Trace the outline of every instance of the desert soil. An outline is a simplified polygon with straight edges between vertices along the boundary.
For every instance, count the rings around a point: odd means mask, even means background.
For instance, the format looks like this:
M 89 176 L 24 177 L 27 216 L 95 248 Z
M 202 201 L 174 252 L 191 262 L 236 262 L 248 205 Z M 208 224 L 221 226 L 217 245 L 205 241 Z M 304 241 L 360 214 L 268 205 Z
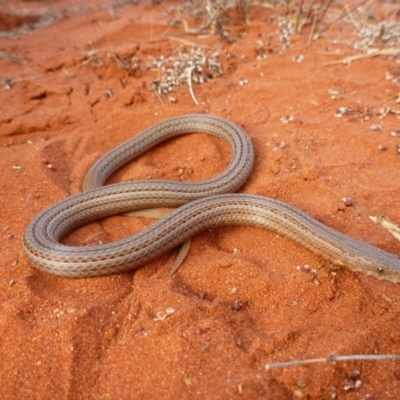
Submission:
M 326 29 L 318 40 L 310 40 L 310 26 L 298 34 L 286 35 L 284 8 L 252 6 L 247 24 L 238 10 L 232 9 L 220 27 L 214 24 L 192 35 L 187 30 L 201 27 L 202 23 L 179 11 L 183 3 L 165 2 L 155 5 L 145 1 L 135 4 L 98 1 L 63 0 L 2 2 L 0 48 L 0 166 L 2 170 L 0 200 L 1 257 L 0 262 L 0 398 L 5 399 L 269 399 L 398 399 L 400 395 L 400 360 L 335 362 L 266 370 L 269 363 L 344 355 L 400 354 L 400 285 L 337 267 L 290 241 L 264 229 L 244 226 L 214 228 L 195 236 L 188 256 L 173 278 L 165 278 L 178 251 L 172 251 L 137 270 L 108 277 L 72 280 L 53 277 L 36 270 L 23 252 L 22 241 L 26 226 L 41 210 L 80 191 L 85 172 L 104 153 L 148 127 L 170 117 L 190 113 L 219 115 L 240 125 L 251 137 L 256 155 L 253 173 L 239 192 L 272 197 L 291 204 L 338 231 L 399 255 L 400 243 L 368 217 L 382 214 L 400 223 L 400 60 L 397 52 L 343 62 L 344 58 L 367 53 L 353 48 L 361 40 L 349 15 Z M 230 151 L 226 143 L 201 133 L 186 135 L 157 146 L 113 175 L 108 183 L 144 179 L 199 181 L 218 175 L 229 163 Z M 185 83 L 164 97 L 156 92 L 164 57 L 180 57 L 197 52 L 220 62 L 222 75 L 192 86 L 193 94 Z M 67 237 L 65 243 L 83 246 L 122 239 L 152 224 L 150 219 L 116 216 L 90 224 Z M 396 3 L 379 2 L 372 25 L 396 13 Z M 327 10 L 325 27 L 343 10 L 337 5 Z M 375 41 L 376 49 L 388 48 L 383 41 Z

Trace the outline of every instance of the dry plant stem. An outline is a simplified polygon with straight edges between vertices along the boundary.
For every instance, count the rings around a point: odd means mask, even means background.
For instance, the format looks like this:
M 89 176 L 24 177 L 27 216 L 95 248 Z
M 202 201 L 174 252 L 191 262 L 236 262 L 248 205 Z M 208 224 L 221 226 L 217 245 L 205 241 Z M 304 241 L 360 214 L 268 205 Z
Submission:
M 164 102 L 162 98 L 155 87 L 154 86 L 153 84 L 152 87 L 154 91 L 155 92 L 158 99 L 160 101 L 161 105 L 164 105 Z
M 206 24 L 202 25 L 200 28 L 196 29 L 190 29 L 188 23 L 184 20 L 182 21 L 184 28 L 185 34 L 196 35 L 196 36 L 203 32 L 208 28 L 210 27 L 213 22 L 213 20 L 209 20 Z M 211 35 L 214 33 L 212 29 Z
M 309 25 L 311 20 L 312 21 L 312 25 L 314 25 L 316 20 L 315 15 L 313 17 L 313 9 L 316 3 L 316 0 L 313 0 L 309 6 L 308 8 L 308 12 L 306 17 L 305 20 L 306 21 L 302 27 L 308 23 Z M 300 34 L 302 30 L 303 29 L 301 29 Z
M 9 60 L 15 63 L 22 64 L 26 63 L 25 59 L 19 57 L 13 54 L 7 52 L 1 51 L 0 52 L 0 58 L 8 59 Z
M 360 28 L 359 23 L 358 25 L 352 14 L 352 12 L 353 10 L 350 11 L 347 5 L 345 5 L 344 8 L 356 29 L 359 29 Z
M 327 358 L 308 359 L 277 363 L 269 363 L 265 365 L 265 369 L 285 368 L 299 366 L 308 365 L 318 363 L 331 363 L 335 362 L 356 361 L 370 361 L 393 360 L 400 360 L 400 354 L 371 355 L 351 355 L 337 356 L 333 354 Z
M 310 32 L 307 43 L 307 47 L 309 46 L 311 42 L 314 35 L 315 29 L 316 31 L 316 26 L 317 24 L 315 19 L 313 19 L 313 22 Z
M 318 32 L 318 30 L 323 19 L 327 11 L 331 5 L 333 1 L 334 0 L 330 0 L 325 8 L 324 8 L 320 17 L 317 21 L 315 25 L 315 29 L 314 31 Z
M 398 225 L 392 222 L 389 218 L 382 216 L 370 216 L 370 219 L 377 224 L 381 225 L 384 229 L 385 229 L 394 237 L 398 240 L 400 240 L 400 225 Z
M 288 15 L 289 13 L 289 6 L 290 0 L 286 0 L 285 4 L 286 2 L 286 9 L 285 14 Z M 276 2 L 275 5 L 276 7 Z
M 176 35 L 167 35 L 166 37 L 170 40 L 176 41 L 185 45 L 195 47 L 201 48 L 209 50 L 213 49 L 209 46 L 200 44 L 200 43 L 176 37 Z
M 332 26 L 338 22 L 348 14 L 348 12 L 352 12 L 353 11 L 368 1 L 369 0 L 361 0 L 361 1 L 350 8 L 347 6 L 344 7 L 344 8 L 336 19 L 335 19 L 329 24 L 325 30 L 328 31 Z
M 240 7 L 242 15 L 243 20 L 247 23 L 245 24 L 250 24 L 250 4 L 251 0 L 239 0 Z
M 368 58 L 370 58 L 382 55 L 395 55 L 400 54 L 400 48 L 390 48 L 386 49 L 378 50 L 375 49 L 370 52 L 367 54 L 361 54 L 347 57 L 340 60 L 322 64 L 325 66 L 333 65 L 338 64 L 344 64 L 363 59 Z
M 298 30 L 299 22 L 300 18 L 302 14 L 302 9 L 304 1 L 305 0 L 301 0 L 295 23 L 294 31 L 296 34 L 300 32 Z
M 197 105 L 199 104 L 194 94 L 192 84 L 192 72 L 194 68 L 194 66 L 187 68 L 187 82 L 189 89 L 190 94 L 193 101 L 194 101 L 195 105 Z

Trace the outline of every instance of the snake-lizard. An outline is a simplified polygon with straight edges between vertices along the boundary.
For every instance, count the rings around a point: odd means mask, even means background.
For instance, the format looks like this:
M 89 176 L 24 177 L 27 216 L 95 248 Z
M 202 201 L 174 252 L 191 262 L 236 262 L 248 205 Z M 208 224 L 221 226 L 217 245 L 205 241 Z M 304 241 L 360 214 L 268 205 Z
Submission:
M 72 278 L 92 277 L 112 274 L 137 268 L 189 239 L 199 232 L 212 227 L 226 225 L 249 225 L 260 226 L 292 239 L 304 247 L 336 264 L 386 280 L 400 282 L 400 260 L 397 256 L 343 234 L 314 219 L 304 212 L 286 203 L 262 196 L 230 193 L 238 189 L 247 179 L 251 171 L 254 158 L 253 148 L 250 139 L 242 129 L 233 123 L 221 118 L 199 114 L 190 114 L 172 118 L 151 127 L 109 152 L 91 167 L 84 179 L 84 192 L 65 199 L 43 211 L 29 224 L 24 237 L 24 249 L 30 261 L 41 270 L 56 276 Z M 213 179 L 195 183 L 172 182 L 151 180 L 122 183 L 102 186 L 108 177 L 121 166 L 157 144 L 172 137 L 193 132 L 201 132 L 217 136 L 228 142 L 232 150 L 232 159 L 226 170 Z M 140 209 L 158 207 L 179 207 L 144 230 L 130 237 L 111 243 L 84 247 L 63 245 L 60 241 L 63 237 L 79 227 L 101 218 Z

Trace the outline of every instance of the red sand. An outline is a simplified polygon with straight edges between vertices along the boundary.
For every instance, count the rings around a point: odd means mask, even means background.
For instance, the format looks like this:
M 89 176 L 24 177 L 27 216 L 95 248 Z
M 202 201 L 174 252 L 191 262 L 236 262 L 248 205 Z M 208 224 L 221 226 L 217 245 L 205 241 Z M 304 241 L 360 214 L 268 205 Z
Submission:
M 308 34 L 291 36 L 292 48 L 280 53 L 278 35 L 270 39 L 265 59 L 257 60 L 256 41 L 277 32 L 277 26 L 264 23 L 273 16 L 271 9 L 252 9 L 252 23 L 244 25 L 234 12 L 229 42 L 221 42 L 217 34 L 206 38 L 188 35 L 167 37 L 184 32 L 182 26 L 168 27 L 164 11 L 176 3 L 100 7 L 101 1 L 66 0 L 49 2 L 13 2 L 13 12 L 60 15 L 55 23 L 12 38 L 0 38 L 0 50 L 24 59 L 24 64 L 0 57 L 1 86 L 0 119 L 1 210 L 0 395 L 1 399 L 178 399 L 272 398 L 277 399 L 399 399 L 400 389 L 400 366 L 398 361 L 360 361 L 265 370 L 266 363 L 336 355 L 400 353 L 400 285 L 344 270 L 334 270 L 330 264 L 292 242 L 262 229 L 246 227 L 219 228 L 197 235 L 183 265 L 171 279 L 165 279 L 176 255 L 174 251 L 135 271 L 105 278 L 70 280 L 43 275 L 29 263 L 22 249 L 22 238 L 28 223 L 37 213 L 56 202 L 81 191 L 82 178 L 90 165 L 104 153 L 147 127 L 169 117 L 193 112 L 217 115 L 234 121 L 247 131 L 255 146 L 256 160 L 253 173 L 240 192 L 271 196 L 296 206 L 335 229 L 399 255 L 400 244 L 368 217 L 383 214 L 400 223 L 400 157 L 396 149 L 400 139 L 389 132 L 399 129 L 399 114 L 378 115 L 385 106 L 400 112 L 399 97 L 400 66 L 394 57 L 367 58 L 348 65 L 329 63 L 357 53 L 344 44 L 321 39 L 308 45 Z M 219 174 L 229 162 L 229 149 L 221 141 L 199 134 L 182 137 L 156 147 L 113 176 L 111 182 L 152 177 L 196 182 Z M 218 49 L 225 72 L 222 77 L 192 88 L 200 104 L 196 107 L 186 85 L 173 92 L 177 104 L 159 99 L 151 85 L 159 73 L 143 67 L 183 46 L 183 40 Z M 147 226 L 150 221 L 119 216 L 86 226 L 70 236 L 66 242 L 83 245 L 125 237 Z M 111 54 L 135 56 L 143 61 L 141 71 L 119 70 Z M 97 69 L 89 61 L 90 50 L 97 50 Z M 352 110 L 338 119 L 334 116 L 341 106 Z M 170 307 L 176 311 L 163 320 L 155 320 Z M 342 204 L 345 197 L 353 199 L 352 208 Z M 7 89 L 6 77 L 11 77 L 14 85 Z M 358 380 L 362 386 L 346 390 Z M 285 116 L 293 116 L 293 121 L 282 123 Z M 379 123 L 382 131 L 369 129 Z

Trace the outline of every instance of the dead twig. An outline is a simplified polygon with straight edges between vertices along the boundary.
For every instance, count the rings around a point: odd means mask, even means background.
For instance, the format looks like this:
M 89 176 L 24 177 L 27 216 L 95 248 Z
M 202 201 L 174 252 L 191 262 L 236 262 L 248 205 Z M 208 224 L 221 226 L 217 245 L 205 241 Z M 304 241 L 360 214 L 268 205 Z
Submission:
M 358 2 L 353 6 L 349 7 L 346 5 L 335 19 L 329 24 L 325 30 L 325 31 L 329 31 L 331 27 L 341 20 L 343 18 L 349 13 L 350 13 L 355 10 L 359 7 L 367 2 L 369 0 L 362 0 Z
M 390 233 L 398 240 L 400 240 L 400 227 L 399 225 L 392 222 L 388 217 L 380 216 L 370 216 L 369 218 L 374 222 L 380 225 Z
M 400 360 L 400 354 L 373 355 L 349 355 L 337 356 L 333 354 L 326 358 L 307 359 L 303 360 L 298 360 L 286 362 L 274 363 L 270 363 L 266 364 L 265 368 L 269 370 L 277 368 L 286 368 L 296 366 L 300 366 L 313 364 L 318 363 L 329 363 L 349 361 L 369 361 L 392 360 Z
M 191 97 L 196 105 L 198 105 L 199 104 L 194 94 L 192 84 L 192 73 L 195 67 L 196 66 L 191 66 L 186 69 L 187 77 L 187 82 L 189 89 L 189 90 Z
M 0 51 L 0 58 L 2 58 L 7 59 L 11 61 L 19 64 L 23 64 L 26 63 L 25 59 L 22 58 L 10 53 L 2 51 Z
M 325 66 L 339 64 L 350 64 L 351 62 L 363 59 L 375 57 L 382 55 L 395 55 L 400 54 L 400 48 L 390 48 L 386 49 L 381 49 L 383 50 L 374 49 L 370 50 L 367 54 L 360 54 L 343 58 L 344 59 L 322 64 Z

